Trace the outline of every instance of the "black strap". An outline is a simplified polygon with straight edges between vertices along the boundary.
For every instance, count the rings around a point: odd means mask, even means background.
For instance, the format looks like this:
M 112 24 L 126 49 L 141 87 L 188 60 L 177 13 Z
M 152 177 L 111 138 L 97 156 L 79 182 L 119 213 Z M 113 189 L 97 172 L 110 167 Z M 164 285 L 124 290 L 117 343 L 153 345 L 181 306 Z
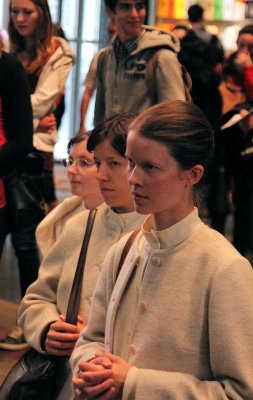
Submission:
M 76 324 L 80 305 L 81 291 L 82 286 L 83 282 L 83 272 L 84 272 L 86 256 L 90 237 L 94 222 L 95 217 L 97 210 L 90 210 L 89 214 L 86 228 L 80 253 L 74 278 L 70 295 L 66 316 L 66 322 L 72 324 Z
M 132 232 L 132 233 L 129 237 L 123 249 L 119 263 L 117 272 L 115 281 L 115 283 L 117 279 L 121 270 L 127 255 L 135 239 L 139 232 L 140 232 L 141 228 L 137 228 L 136 230 Z

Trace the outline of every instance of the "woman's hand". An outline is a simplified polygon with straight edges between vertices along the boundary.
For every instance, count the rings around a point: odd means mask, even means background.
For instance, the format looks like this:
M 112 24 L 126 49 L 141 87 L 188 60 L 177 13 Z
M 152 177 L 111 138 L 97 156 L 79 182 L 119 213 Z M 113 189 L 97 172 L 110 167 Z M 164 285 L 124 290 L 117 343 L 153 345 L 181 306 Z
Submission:
M 108 363 L 108 368 L 105 368 L 101 365 L 96 364 L 95 359 L 94 359 L 89 362 L 80 361 L 79 365 L 79 370 L 77 374 L 73 376 L 72 380 L 75 398 L 79 400 L 90 399 L 96 398 L 98 395 L 100 400 L 108 400 L 113 398 L 115 393 L 115 389 L 113 383 L 113 378 L 112 380 L 113 373 Z
M 60 320 L 52 323 L 50 326 L 45 342 L 45 346 L 46 352 L 53 355 L 62 356 L 70 356 L 82 330 L 84 328 L 85 324 L 84 320 L 78 315 L 78 321 L 77 325 L 73 325 L 65 322 L 66 320 L 64 316 L 60 315 Z
M 56 119 L 53 113 L 47 115 L 40 120 L 36 130 L 36 132 L 39 132 L 51 134 L 57 129 Z
M 120 357 L 114 355 L 110 353 L 98 353 L 96 357 L 89 362 L 79 362 L 79 371 L 73 378 L 74 391 L 77 399 L 83 400 L 96 398 L 98 395 L 100 400 L 105 400 L 121 398 L 122 393 L 125 380 L 130 367 L 128 363 Z

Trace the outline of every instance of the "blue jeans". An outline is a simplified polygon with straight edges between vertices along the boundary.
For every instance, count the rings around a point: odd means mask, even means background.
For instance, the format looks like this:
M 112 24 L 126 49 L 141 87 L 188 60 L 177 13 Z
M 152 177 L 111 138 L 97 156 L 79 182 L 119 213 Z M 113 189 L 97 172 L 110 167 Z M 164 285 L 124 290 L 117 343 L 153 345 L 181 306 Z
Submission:
M 36 226 L 31 227 L 18 232 L 12 232 L 11 236 L 12 242 L 18 261 L 20 279 L 21 295 L 23 297 L 29 285 L 37 279 L 40 260 L 38 248 L 36 242 L 35 236 L 35 232 Z

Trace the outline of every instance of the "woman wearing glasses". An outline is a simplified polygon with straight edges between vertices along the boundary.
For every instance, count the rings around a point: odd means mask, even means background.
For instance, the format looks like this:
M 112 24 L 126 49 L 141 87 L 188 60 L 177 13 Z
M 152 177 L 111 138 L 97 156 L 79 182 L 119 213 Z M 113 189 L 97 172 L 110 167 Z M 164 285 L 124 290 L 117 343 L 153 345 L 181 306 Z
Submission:
M 83 211 L 85 208 L 90 209 L 94 209 L 104 201 L 96 177 L 97 170 L 94 160 L 94 155 L 87 150 L 87 142 L 89 137 L 89 133 L 79 134 L 77 137 L 71 139 L 67 146 L 68 158 L 62 160 L 63 165 L 67 168 L 67 173 L 70 185 L 72 196 L 65 199 L 42 220 L 36 231 L 36 239 L 43 259 L 52 246 L 59 237 L 67 221 L 77 213 Z
M 136 209 L 140 214 L 149 214 L 133 244 L 115 283 L 120 258 L 128 235 L 116 244 L 108 253 L 94 293 L 87 327 L 81 335 L 72 355 L 73 379 L 76 399 L 171 400 L 253 400 L 253 337 L 252 333 L 253 319 L 253 274 L 251 265 L 222 235 L 204 224 L 199 218 L 194 199 L 213 151 L 213 137 L 211 127 L 202 113 L 192 104 L 180 101 L 155 105 L 140 114 L 130 126 L 127 141 L 127 151 L 129 182 Z
M 92 295 L 105 256 L 109 248 L 121 238 L 124 234 L 133 230 L 143 222 L 144 217 L 135 212 L 132 197 L 128 186 L 127 175 L 127 161 L 125 157 L 127 129 L 129 124 L 133 119 L 132 115 L 124 114 L 113 117 L 95 128 L 90 135 L 87 148 L 94 151 L 94 157 L 97 168 L 97 179 L 105 202 L 98 207 L 86 257 L 79 314 L 78 325 L 70 325 L 65 322 L 66 309 L 86 226 L 89 210 L 80 212 L 66 222 L 64 230 L 44 259 L 41 265 L 38 280 L 29 287 L 25 296 L 22 301 L 19 312 L 19 322 L 24 331 L 27 342 L 39 351 L 58 356 L 70 356 L 81 331 L 86 324 Z M 65 384 L 59 398 L 68 400 L 72 398 L 70 379 Z M 72 154 L 71 162 L 78 159 L 78 164 L 74 168 L 80 167 L 81 159 Z M 78 187 L 77 180 L 73 180 L 73 184 Z

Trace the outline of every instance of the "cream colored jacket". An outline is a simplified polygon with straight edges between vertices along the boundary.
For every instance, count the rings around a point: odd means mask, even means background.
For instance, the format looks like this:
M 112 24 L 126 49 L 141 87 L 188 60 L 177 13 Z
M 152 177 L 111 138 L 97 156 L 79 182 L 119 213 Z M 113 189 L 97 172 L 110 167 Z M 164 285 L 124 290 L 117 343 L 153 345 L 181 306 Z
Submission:
M 54 111 L 56 99 L 61 95 L 64 94 L 66 81 L 67 77 L 75 62 L 75 57 L 68 43 L 60 37 L 56 38 L 60 45 L 52 55 L 42 69 L 34 94 L 31 95 L 33 114 L 34 129 L 35 131 L 41 118 Z M 50 134 L 39 132 L 34 133 L 33 141 L 34 147 L 42 151 L 53 152 L 54 146 L 57 140 L 57 132 Z
M 88 217 L 89 211 L 85 210 L 67 221 L 64 231 L 58 240 L 47 255 L 40 266 L 38 279 L 29 287 L 21 303 L 19 311 L 19 322 L 24 331 L 27 341 L 37 350 L 42 351 L 41 344 L 41 336 L 43 331 L 48 324 L 59 319 L 60 314 L 65 315 L 68 303 L 70 293 Z M 103 203 L 98 209 L 94 224 L 87 254 L 83 280 L 83 284 L 81 301 L 79 314 L 87 320 L 92 294 L 106 254 L 110 247 L 115 243 L 126 233 L 132 231 L 135 227 L 140 226 L 145 218 L 135 212 L 124 214 L 115 214 L 107 205 Z
M 81 335 L 72 354 L 71 361 L 72 366 L 75 371 L 79 361 L 91 359 L 97 352 L 110 351 L 126 359 L 132 367 L 126 377 L 122 400 L 253 400 L 253 394 L 253 272 L 251 266 L 222 235 L 201 223 L 196 210 L 183 220 L 171 227 L 160 232 L 153 231 L 150 219 L 146 221 L 130 251 L 115 286 L 115 277 L 120 257 L 127 238 L 124 238 L 111 249 L 107 256 L 95 291 L 87 327 Z M 123 315 L 127 301 L 130 306 L 127 313 Z
M 84 210 L 68 220 L 60 236 L 46 256 L 41 265 L 38 279 L 28 289 L 26 294 L 21 303 L 19 311 L 19 324 L 23 328 L 26 339 L 29 344 L 42 353 L 41 342 L 43 332 L 48 325 L 52 322 L 59 319 L 60 314 L 66 315 L 67 306 L 83 238 L 89 212 L 88 210 Z M 88 249 L 84 273 L 80 308 L 79 313 L 85 320 L 87 320 L 92 294 L 106 254 L 110 247 L 115 243 L 126 233 L 131 231 L 136 227 L 142 224 L 144 217 L 134 212 L 123 214 L 115 214 L 106 204 L 102 204 L 98 209 L 94 224 Z M 69 376 L 57 400 L 69 400 L 72 398 L 71 393 L 71 373 Z
M 65 199 L 46 216 L 39 224 L 35 232 L 36 236 L 36 240 L 40 251 L 41 257 L 44 258 L 53 245 L 57 241 L 65 226 L 67 221 L 75 215 L 85 209 L 82 198 L 78 196 L 72 196 Z

